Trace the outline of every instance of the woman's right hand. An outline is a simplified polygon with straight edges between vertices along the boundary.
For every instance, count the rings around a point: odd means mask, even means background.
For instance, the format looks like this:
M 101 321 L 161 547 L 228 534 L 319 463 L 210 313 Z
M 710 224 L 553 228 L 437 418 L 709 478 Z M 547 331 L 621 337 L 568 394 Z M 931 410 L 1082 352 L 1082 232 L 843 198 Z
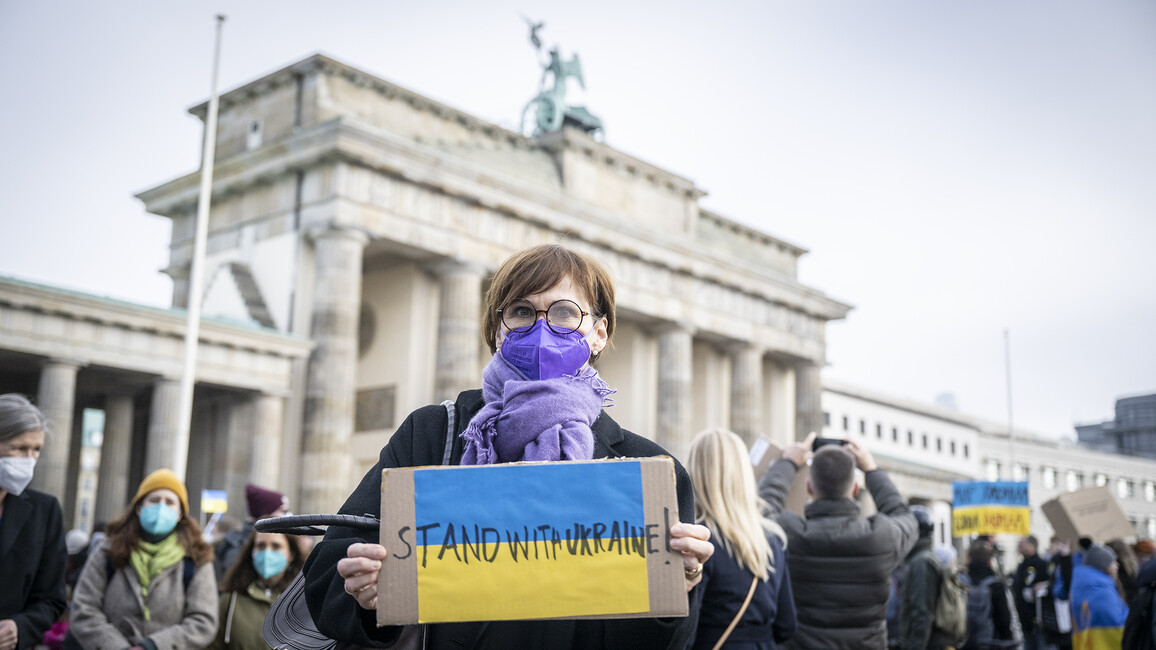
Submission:
M 382 561 L 386 555 L 386 549 L 378 544 L 355 543 L 348 548 L 347 557 L 337 562 L 337 571 L 344 579 L 344 590 L 355 598 L 362 608 L 371 610 L 376 608 L 377 598 L 377 584 Z

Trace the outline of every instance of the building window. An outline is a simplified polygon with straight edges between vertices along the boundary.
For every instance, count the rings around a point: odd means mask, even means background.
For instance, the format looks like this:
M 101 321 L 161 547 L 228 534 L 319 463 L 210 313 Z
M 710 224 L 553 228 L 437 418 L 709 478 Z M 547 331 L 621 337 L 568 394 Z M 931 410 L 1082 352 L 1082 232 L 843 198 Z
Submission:
M 943 450 L 943 442 L 942 438 L 937 437 L 936 442 L 936 448 L 937 452 L 942 452 Z
M 1074 470 L 1068 470 L 1065 474 L 1066 488 L 1070 491 L 1081 489 L 1083 487 L 1084 479 L 1083 474 Z
M 1043 487 L 1050 489 L 1056 488 L 1057 482 L 1057 473 L 1055 468 L 1049 467 L 1043 467 L 1041 470 L 1042 475 L 1041 476 Z
M 249 151 L 258 147 L 262 144 L 263 136 L 263 120 L 257 119 L 250 122 L 246 135 L 246 150 Z
M 923 449 L 927 449 L 929 446 L 929 439 L 927 434 L 922 434 L 921 439 L 921 445 Z
M 843 430 L 845 431 L 849 431 L 849 419 L 847 416 L 843 416 L 842 421 Z
M 823 413 L 823 418 L 825 428 L 830 426 L 830 413 L 825 411 Z
M 859 424 L 859 430 L 861 434 L 866 434 L 866 423 L 864 419 L 860 419 Z
M 910 429 L 907 433 L 907 443 L 910 447 L 914 445 L 914 435 L 913 433 Z
M 970 457 L 969 446 L 967 443 L 964 443 L 962 449 L 964 458 L 968 458 Z
M 1156 518 L 1149 517 L 1147 521 L 1147 537 L 1151 539 L 1152 538 L 1156 538 Z
M 1000 464 L 997 460 L 989 459 L 984 461 L 984 471 L 985 479 L 989 481 L 998 481 L 1000 478 Z
M 1103 473 L 1094 473 L 1094 486 L 1098 487 L 1107 485 L 1108 481 L 1107 475 Z
M 1133 481 L 1122 478 L 1117 479 L 1117 494 L 1118 498 L 1125 499 L 1125 498 L 1129 499 L 1134 497 L 1134 485 Z
M 892 427 L 891 433 L 892 435 L 892 439 L 895 443 L 899 441 L 899 436 L 897 427 Z
M 956 441 L 952 440 L 951 442 L 950 440 L 950 453 L 953 457 L 957 452 L 957 448 Z
M 1156 501 L 1156 482 L 1150 481 L 1145 481 L 1143 488 L 1145 501 L 1150 502 Z M 1151 537 L 1156 537 L 1156 535 L 1151 535 Z
M 877 423 L 875 428 L 876 438 L 878 439 L 882 439 L 882 434 L 883 436 L 882 429 L 883 429 L 882 425 Z
M 1019 463 L 1013 466 L 1013 480 L 1018 481 L 1025 482 L 1030 480 L 1030 467 L 1026 464 Z

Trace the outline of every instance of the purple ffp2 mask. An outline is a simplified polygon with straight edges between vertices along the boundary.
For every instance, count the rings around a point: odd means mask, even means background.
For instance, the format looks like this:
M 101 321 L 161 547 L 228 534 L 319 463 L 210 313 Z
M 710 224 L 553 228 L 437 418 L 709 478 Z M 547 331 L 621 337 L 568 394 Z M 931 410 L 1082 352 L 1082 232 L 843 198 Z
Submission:
M 504 359 L 524 374 L 529 380 L 542 380 L 556 378 L 568 374 L 573 374 L 590 359 L 591 349 L 583 334 L 578 330 L 562 336 L 549 329 L 544 319 L 539 319 L 530 329 L 523 332 L 507 332 L 499 349 Z

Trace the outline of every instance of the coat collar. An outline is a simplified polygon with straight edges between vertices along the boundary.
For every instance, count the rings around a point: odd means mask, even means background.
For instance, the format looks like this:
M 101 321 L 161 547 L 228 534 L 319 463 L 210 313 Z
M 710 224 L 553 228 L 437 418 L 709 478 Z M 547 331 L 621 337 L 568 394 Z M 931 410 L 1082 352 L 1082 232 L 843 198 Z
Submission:
M 19 533 L 32 514 L 34 509 L 29 496 L 29 491 L 25 490 L 20 496 L 8 493 L 4 501 L 4 509 L 0 521 L 0 557 L 5 557 L 11 549 Z
M 840 499 L 819 499 L 805 506 L 805 515 L 807 519 L 812 519 L 826 517 L 857 517 L 862 513 L 859 503 L 849 497 Z

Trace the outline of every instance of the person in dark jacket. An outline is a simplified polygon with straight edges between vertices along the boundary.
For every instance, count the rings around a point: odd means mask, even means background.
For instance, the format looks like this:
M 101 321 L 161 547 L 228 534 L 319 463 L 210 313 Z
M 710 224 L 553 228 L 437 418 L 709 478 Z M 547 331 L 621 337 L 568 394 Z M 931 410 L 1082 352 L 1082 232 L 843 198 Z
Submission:
M 485 295 L 482 331 L 494 356 L 483 372 L 483 389 L 461 392 L 454 406 L 455 430 L 448 464 L 459 465 L 670 455 L 656 443 L 621 428 L 602 408 L 611 389 L 602 381 L 593 365 L 610 340 L 615 326 L 614 288 L 608 272 L 591 258 L 557 245 L 542 245 L 518 253 L 500 265 Z M 371 647 L 388 647 L 401 637 L 401 626 L 377 627 L 374 611 L 378 602 L 377 580 L 387 549 L 380 544 L 376 532 L 331 525 L 306 562 L 304 591 L 310 614 L 322 633 L 338 641 Z M 425 625 L 425 648 L 681 648 L 690 637 L 697 619 L 693 594 L 688 594 L 688 617 L 581 620 L 542 620 L 447 623 Z M 340 509 L 340 513 L 379 515 L 383 468 L 442 465 L 448 426 L 447 410 L 436 404 L 412 412 L 382 450 L 379 460 Z M 671 550 L 681 552 L 688 593 L 701 581 L 702 565 L 713 552 L 706 526 L 675 522 L 669 530 Z M 693 522 L 693 493 L 686 470 L 676 461 L 675 468 L 680 522 Z
M 935 629 L 935 610 L 945 570 L 933 552 L 934 519 L 930 510 L 923 506 L 911 506 L 910 508 L 918 523 L 919 538 L 907 557 L 901 574 L 899 620 L 899 647 L 905 650 L 942 650 L 954 641 Z
M 1038 555 L 1038 539 L 1032 535 L 1020 539 L 1017 547 L 1022 559 L 1016 570 L 1012 583 L 1012 592 L 1026 647 L 1030 650 L 1037 650 L 1041 629 L 1036 617 L 1036 584 L 1047 581 L 1048 571 L 1048 562 Z
M 967 583 L 972 591 L 986 587 L 989 591 L 990 617 L 983 617 L 979 622 L 985 629 L 981 632 L 972 627 L 973 615 L 969 612 L 968 647 L 983 648 L 989 647 L 1012 648 L 1022 648 L 1022 636 L 1018 621 L 1018 617 L 1008 593 L 1008 587 L 1004 578 L 997 576 L 993 567 L 993 548 L 989 541 L 979 538 L 972 542 L 968 550 L 967 575 Z M 985 639 L 990 641 L 992 645 L 977 645 L 977 639 Z M 969 595 L 969 610 L 972 605 Z
M 65 570 L 67 558 L 61 508 L 55 497 L 27 488 L 46 438 L 46 421 L 40 411 L 24 396 L 13 394 L 0 395 L 0 650 L 27 649 L 40 642 L 44 634 L 56 621 L 66 606 Z
M 769 506 L 757 496 L 755 480 L 746 446 L 739 436 L 729 431 L 713 429 L 700 433 L 692 440 L 688 456 L 688 466 L 695 492 L 696 520 L 709 528 L 717 551 L 705 566 L 702 581 L 696 592 L 701 600 L 697 631 L 688 648 L 711 649 L 726 634 L 722 647 L 734 650 L 772 650 L 793 636 L 796 626 L 796 617 L 785 550 L 786 534 L 779 525 L 767 517 Z M 741 609 L 749 597 L 746 609 Z
M 776 512 L 776 519 L 787 533 L 790 551 L 789 564 L 799 626 L 791 647 L 830 650 L 886 649 L 887 645 L 885 618 L 890 579 L 915 544 L 918 535 L 917 522 L 899 492 L 865 447 L 850 439 L 843 445 L 827 445 L 814 452 L 807 489 L 813 500 L 805 509 L 805 518 L 784 508 L 786 497 L 798 469 L 807 461 L 817 434 L 811 433 L 805 440 L 789 445 L 761 479 L 758 490 Z M 864 472 L 866 485 L 879 512 L 864 518 L 856 498 L 859 488 L 854 476 L 856 467 Z

